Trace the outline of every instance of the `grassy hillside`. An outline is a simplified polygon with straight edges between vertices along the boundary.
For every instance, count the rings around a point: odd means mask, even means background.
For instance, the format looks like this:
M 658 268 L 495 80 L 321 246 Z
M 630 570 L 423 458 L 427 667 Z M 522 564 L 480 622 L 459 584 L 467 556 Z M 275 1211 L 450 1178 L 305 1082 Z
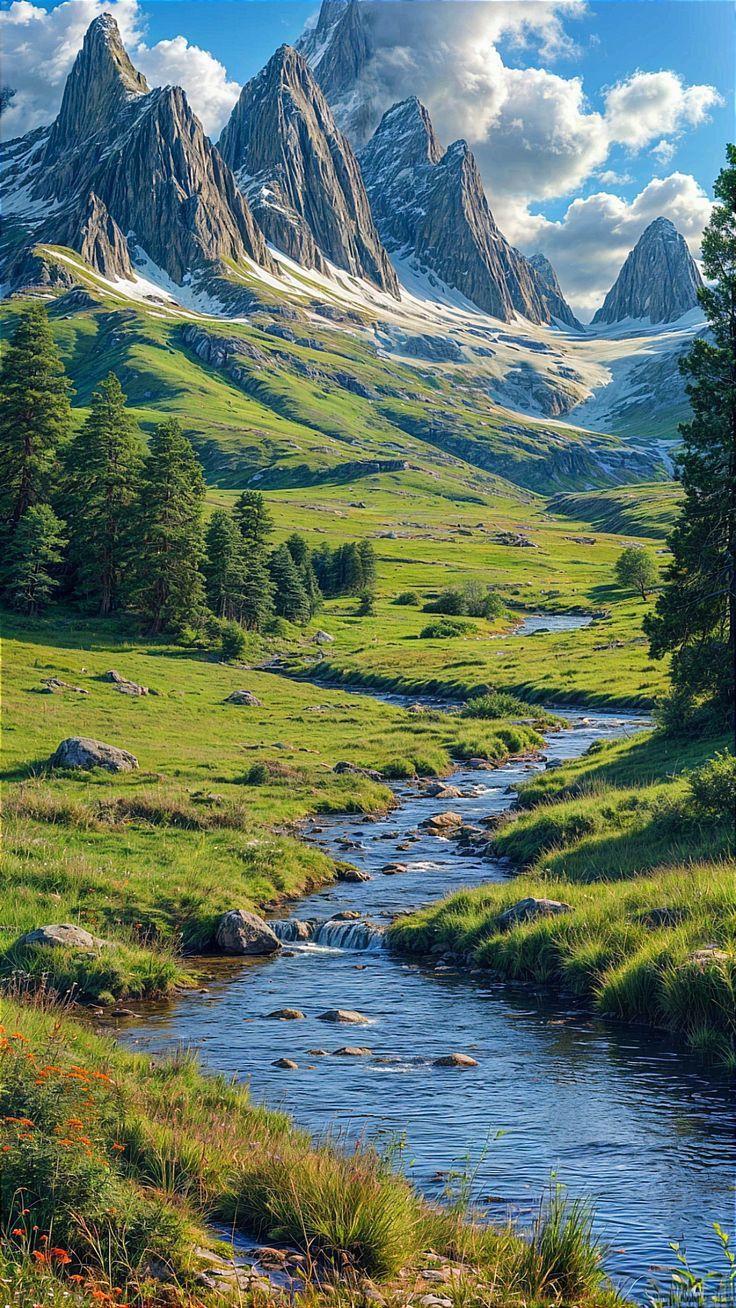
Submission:
M 587 524 L 601 531 L 644 537 L 661 537 L 667 534 L 674 525 L 682 500 L 682 490 L 676 482 L 661 482 L 629 488 L 622 488 L 581 493 L 569 492 L 553 496 L 548 506 L 550 512 Z

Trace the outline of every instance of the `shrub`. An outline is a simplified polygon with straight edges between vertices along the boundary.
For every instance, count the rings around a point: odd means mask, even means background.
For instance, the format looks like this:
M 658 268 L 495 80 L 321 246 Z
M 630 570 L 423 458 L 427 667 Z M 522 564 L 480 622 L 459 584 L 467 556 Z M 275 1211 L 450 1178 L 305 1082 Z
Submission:
M 689 776 L 688 783 L 696 816 L 717 819 L 736 816 L 736 756 L 725 752 L 720 752 Z
M 468 616 L 489 619 L 499 616 L 504 612 L 504 606 L 499 596 L 489 587 L 477 581 L 470 581 L 462 587 L 450 587 L 440 593 L 437 598 L 424 605 L 424 612 L 438 613 L 450 616 Z
M 442 639 L 455 637 L 463 634 L 470 628 L 468 623 L 446 619 L 440 619 L 425 626 L 420 633 L 420 639 Z
M 519 716 L 533 716 L 535 711 L 531 706 L 513 695 L 492 690 L 487 693 L 470 699 L 463 707 L 460 715 L 465 718 L 476 719 L 496 719 L 512 715 Z
M 423 612 L 436 613 L 453 616 L 465 614 L 463 595 L 459 587 L 451 587 L 440 593 L 435 600 L 429 601 L 423 606 Z
M 407 590 L 400 593 L 392 602 L 398 606 L 418 606 L 420 602 L 420 598 L 417 592 L 411 590 Z
M 222 624 L 220 643 L 220 651 L 223 661 L 233 661 L 242 657 L 247 643 L 245 633 L 238 623 L 234 621 L 227 621 Z
M 241 780 L 242 784 L 251 785 L 262 785 L 267 783 L 270 778 L 270 774 L 269 769 L 265 763 L 261 761 L 253 764 L 243 775 Z

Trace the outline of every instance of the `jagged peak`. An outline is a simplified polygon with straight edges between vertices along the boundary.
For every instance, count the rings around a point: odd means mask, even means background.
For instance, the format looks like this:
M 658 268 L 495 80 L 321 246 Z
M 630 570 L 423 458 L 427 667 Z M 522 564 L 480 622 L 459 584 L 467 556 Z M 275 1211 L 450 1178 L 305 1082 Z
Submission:
M 91 22 L 66 83 L 60 111 L 52 130 L 52 143 L 57 147 L 62 142 L 75 142 L 93 135 L 103 127 L 109 127 L 111 118 L 120 107 L 132 99 L 150 93 L 144 76 L 135 69 L 123 44 L 117 23 L 111 14 L 103 13 Z

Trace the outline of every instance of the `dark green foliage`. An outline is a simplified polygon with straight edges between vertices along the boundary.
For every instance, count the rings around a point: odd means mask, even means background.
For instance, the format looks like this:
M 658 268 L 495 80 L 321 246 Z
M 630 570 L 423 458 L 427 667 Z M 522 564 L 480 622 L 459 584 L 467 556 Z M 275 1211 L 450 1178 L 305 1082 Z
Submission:
M 6 599 L 15 608 L 29 614 L 35 614 L 42 608 L 58 585 L 57 570 L 63 556 L 64 525 L 47 504 L 38 504 L 27 508 L 19 521 L 8 545 L 3 573 L 3 582 Z
M 712 819 L 733 819 L 736 824 L 736 757 L 725 752 L 720 752 L 689 776 L 688 780 L 692 798 L 692 805 L 696 816 Z
M 66 482 L 64 500 L 70 543 L 70 558 L 74 571 L 75 590 L 86 602 L 104 616 L 122 607 L 126 577 L 133 562 L 136 544 L 136 505 L 143 462 L 143 447 L 140 431 L 125 409 L 126 397 L 115 374 L 111 372 L 92 396 L 90 415 L 68 449 L 65 461 Z
M 310 601 L 298 569 L 287 546 L 283 545 L 273 551 L 270 560 L 270 570 L 275 592 L 274 605 L 277 615 L 291 622 L 305 624 L 311 616 Z
M 211 609 L 218 617 L 239 620 L 241 616 L 246 588 L 246 548 L 245 543 L 232 515 L 224 510 L 215 510 L 208 523 L 205 540 L 206 550 L 205 574 L 207 601 Z
M 691 701 L 712 700 L 724 710 L 736 730 L 736 687 L 733 680 L 736 661 L 736 146 L 727 149 L 727 164 L 714 184 L 716 203 L 704 235 L 702 247 L 704 271 L 711 284 L 699 294 L 709 323 L 709 335 L 697 337 L 680 367 L 689 381 L 687 388 L 693 412 L 692 420 L 681 427 L 684 442 L 679 471 L 685 494 L 681 516 L 668 542 L 674 559 L 666 571 L 666 583 L 653 615 L 644 622 L 653 658 L 671 654 L 673 686 Z
M 656 562 L 651 552 L 641 548 L 633 547 L 627 547 L 620 554 L 615 565 L 615 575 L 620 586 L 627 589 L 634 589 L 645 601 L 660 579 Z
M 237 621 L 229 620 L 223 623 L 221 632 L 220 649 L 221 656 L 224 661 L 233 661 L 241 658 L 246 647 L 246 639 L 244 631 Z
M 461 621 L 454 621 L 449 618 L 443 618 L 426 625 L 420 632 L 420 638 L 425 639 L 449 638 L 463 635 L 469 628 L 469 624 Z
M 394 600 L 393 603 L 398 606 L 417 606 L 420 602 L 420 598 L 417 592 L 409 590 L 401 592 Z
M 359 596 L 359 603 L 357 611 L 358 616 L 372 616 L 375 612 L 375 593 L 370 589 L 364 589 Z
M 469 616 L 490 619 L 501 615 L 504 611 L 504 606 L 498 595 L 488 586 L 476 581 L 470 581 L 462 587 L 451 587 L 440 593 L 436 599 L 425 604 L 424 611 L 443 614 L 449 616 Z
M 138 520 L 135 604 L 151 632 L 178 631 L 200 620 L 204 611 L 204 583 L 200 565 L 203 557 L 202 509 L 205 491 L 202 469 L 191 446 L 175 420 L 171 419 L 157 426 L 151 440 L 149 454 L 145 462 Z
M 29 507 L 49 498 L 58 453 L 71 434 L 70 387 L 52 337 L 45 310 L 41 302 L 34 302 L 20 319 L 14 333 L 3 354 L 0 376 L 0 509 L 3 519 L 13 530 Z
M 233 515 L 243 537 L 249 545 L 265 548 L 273 529 L 273 521 L 263 496 L 259 491 L 245 491 L 238 498 L 233 509 Z
M 374 590 L 377 572 L 374 547 L 370 541 L 344 543 L 333 550 L 325 543 L 311 558 L 321 592 L 328 597 L 358 594 L 365 590 Z
M 491 690 L 486 694 L 475 696 L 464 705 L 461 711 L 461 717 L 475 719 L 496 719 L 510 716 L 533 717 L 540 712 L 530 705 L 510 694 Z

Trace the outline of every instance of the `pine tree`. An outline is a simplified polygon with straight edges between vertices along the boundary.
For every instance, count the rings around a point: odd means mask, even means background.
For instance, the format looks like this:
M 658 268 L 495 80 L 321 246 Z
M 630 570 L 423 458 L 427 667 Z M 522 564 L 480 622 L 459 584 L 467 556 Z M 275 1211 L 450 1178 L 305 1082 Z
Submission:
M 306 540 L 299 533 L 292 533 L 287 539 L 285 543 L 294 561 L 298 568 L 303 569 L 308 562 L 310 557 L 310 551 Z
M 204 569 L 208 605 L 219 618 L 240 620 L 246 591 L 246 576 L 247 572 L 245 543 L 232 515 L 224 510 L 216 510 L 210 519 L 206 533 L 206 560 Z
M 244 538 L 248 544 L 265 549 L 273 529 L 273 520 L 263 495 L 256 491 L 245 491 L 240 495 L 233 508 L 233 516 Z
M 361 540 L 357 547 L 362 569 L 362 583 L 363 587 L 369 590 L 374 590 L 377 578 L 377 567 L 375 549 L 371 541 L 367 540 Z
M 45 310 L 41 302 L 34 302 L 22 316 L 4 352 L 0 369 L 0 512 L 7 529 L 12 533 L 28 508 L 48 498 L 53 487 L 58 453 L 71 434 L 70 386 L 53 339 Z
M 202 511 L 205 489 L 201 465 L 175 419 L 169 419 L 155 428 L 144 467 L 137 525 L 137 572 L 135 590 L 135 605 L 152 632 L 167 630 L 176 632 L 200 620 L 204 610 L 204 580 L 201 569 L 204 552 Z
M 275 590 L 274 605 L 276 614 L 294 623 L 306 623 L 310 616 L 310 607 L 309 600 L 297 568 L 288 548 L 285 544 L 273 551 L 270 561 L 270 570 Z
M 274 614 L 274 585 L 270 569 L 268 556 L 264 549 L 254 548 L 246 551 L 246 581 L 241 610 L 240 620 L 243 626 L 250 630 L 261 631 Z
M 111 372 L 92 396 L 90 415 L 68 449 L 65 461 L 67 481 L 64 503 L 69 529 L 71 562 L 75 572 L 75 587 L 84 600 L 104 616 L 122 608 L 126 579 L 132 566 L 135 543 L 135 513 L 143 462 L 143 445 L 139 428 L 126 411 L 126 397 L 115 374 Z
M 678 471 L 686 495 L 680 517 L 668 542 L 673 556 L 654 614 L 645 621 L 652 657 L 659 658 L 670 652 L 673 685 L 683 701 L 711 700 L 725 712 L 736 734 L 736 145 L 727 147 L 727 163 L 714 185 L 716 202 L 702 242 L 703 267 L 710 283 L 699 295 L 710 327 L 709 337 L 697 337 L 681 365 L 694 417 L 680 427 L 684 444 Z
M 29 506 L 18 522 L 8 547 L 3 573 L 4 588 L 7 601 L 14 607 L 28 614 L 35 614 L 44 606 L 59 583 L 54 571 L 63 558 L 64 525 L 47 503 Z

